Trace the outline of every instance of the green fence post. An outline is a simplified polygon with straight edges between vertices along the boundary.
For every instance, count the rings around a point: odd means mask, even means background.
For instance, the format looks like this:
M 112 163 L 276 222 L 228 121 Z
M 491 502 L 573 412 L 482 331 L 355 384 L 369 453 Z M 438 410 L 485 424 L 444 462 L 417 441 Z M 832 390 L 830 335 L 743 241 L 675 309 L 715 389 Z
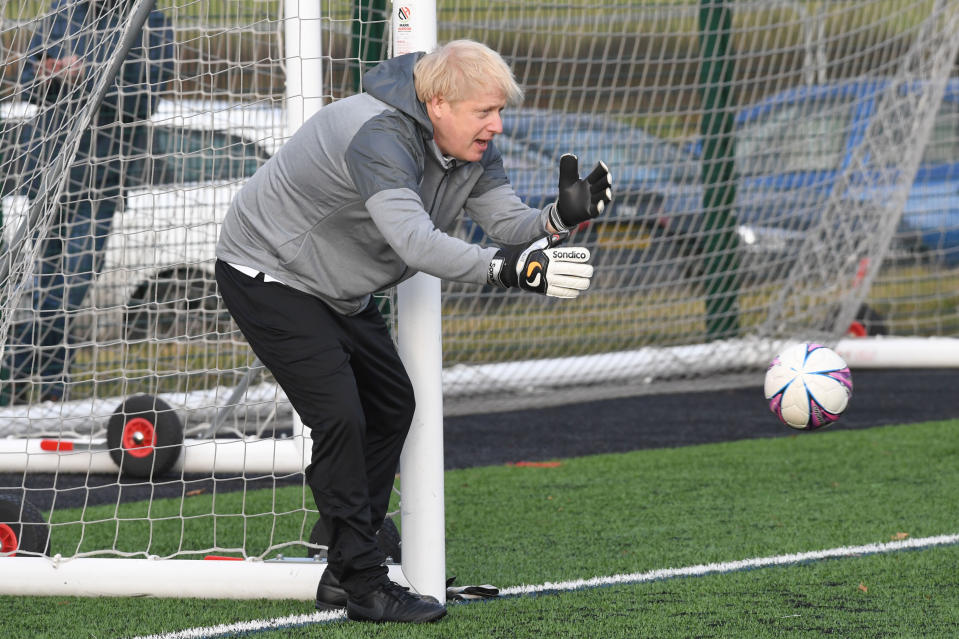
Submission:
M 732 25 L 732 14 L 727 0 L 701 0 L 699 15 L 700 43 L 702 61 L 700 71 L 700 88 L 702 103 L 702 117 L 700 127 L 702 142 L 702 168 L 704 224 L 705 240 L 703 247 L 706 300 L 706 333 L 709 340 L 736 336 L 739 331 L 738 302 L 738 249 L 737 220 L 733 208 L 736 195 L 734 122 L 733 113 L 729 104 L 734 72 L 734 61 L 730 53 L 730 37 Z
M 385 38 L 384 33 L 388 15 L 386 7 L 387 0 L 354 0 L 351 24 L 351 38 L 350 55 L 354 60 L 351 64 L 352 69 L 353 88 L 358 93 L 361 89 L 361 79 L 366 70 L 378 62 L 384 60 L 385 50 Z

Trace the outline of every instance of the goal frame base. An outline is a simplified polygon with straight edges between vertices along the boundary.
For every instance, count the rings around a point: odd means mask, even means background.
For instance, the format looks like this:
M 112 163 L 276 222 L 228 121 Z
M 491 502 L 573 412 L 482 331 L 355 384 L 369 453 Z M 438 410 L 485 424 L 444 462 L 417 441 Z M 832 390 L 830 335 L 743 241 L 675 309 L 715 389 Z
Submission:
M 85 558 L 1 557 L 0 562 L 0 595 L 102 597 L 143 597 L 201 599 L 233 599 L 238 600 L 265 599 L 314 600 L 317 585 L 327 563 L 308 559 L 177 560 L 114 558 Z M 403 586 L 411 587 L 400 564 L 389 564 L 388 569 L 390 579 Z

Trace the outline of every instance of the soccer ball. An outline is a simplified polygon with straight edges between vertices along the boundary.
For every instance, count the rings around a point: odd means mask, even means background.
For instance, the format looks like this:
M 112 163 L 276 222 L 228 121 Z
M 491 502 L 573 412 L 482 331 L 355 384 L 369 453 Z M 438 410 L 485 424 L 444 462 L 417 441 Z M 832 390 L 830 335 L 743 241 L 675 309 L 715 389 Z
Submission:
M 819 344 L 805 343 L 792 346 L 786 349 L 770 363 L 765 376 L 764 393 L 772 412 L 788 427 L 803 430 L 815 430 L 835 422 L 846 408 L 851 397 L 852 387 L 851 373 L 846 363 L 835 351 Z

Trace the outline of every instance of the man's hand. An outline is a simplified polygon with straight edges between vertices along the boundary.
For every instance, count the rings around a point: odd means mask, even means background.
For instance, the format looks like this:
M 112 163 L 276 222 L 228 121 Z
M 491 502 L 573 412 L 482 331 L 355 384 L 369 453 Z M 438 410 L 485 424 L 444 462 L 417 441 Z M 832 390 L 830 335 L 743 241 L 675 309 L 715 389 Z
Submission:
M 488 283 L 505 288 L 515 287 L 553 297 L 574 298 L 583 290 L 588 288 L 594 267 L 587 263 L 590 257 L 590 251 L 583 247 L 554 247 L 559 236 L 547 236 L 530 244 L 500 249 L 489 265 Z
M 74 55 L 62 58 L 54 58 L 44 57 L 40 66 L 40 74 L 43 76 L 57 78 L 68 82 L 72 82 L 78 79 L 82 72 L 83 68 L 83 63 L 80 57 Z
M 571 230 L 581 223 L 594 218 L 601 214 L 612 198 L 611 180 L 607 166 L 602 162 L 598 162 L 592 172 L 584 179 L 580 178 L 578 170 L 578 160 L 575 155 L 565 154 L 560 158 L 559 192 L 557 200 L 549 216 L 550 225 L 558 232 Z

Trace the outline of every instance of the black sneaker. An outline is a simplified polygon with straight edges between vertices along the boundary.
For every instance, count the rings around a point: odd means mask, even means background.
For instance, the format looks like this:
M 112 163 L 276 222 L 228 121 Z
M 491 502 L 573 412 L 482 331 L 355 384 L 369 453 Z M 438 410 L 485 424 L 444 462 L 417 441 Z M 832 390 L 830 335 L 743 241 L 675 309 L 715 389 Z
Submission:
M 327 567 L 324 571 L 317 587 L 315 605 L 316 609 L 324 611 L 329 610 L 338 610 L 343 609 L 347 606 L 348 595 L 346 591 L 342 586 L 331 570 Z M 433 596 L 414 593 L 409 593 L 413 596 L 428 602 L 439 603 L 437 599 Z
M 346 608 L 348 597 L 347 593 L 338 580 L 333 574 L 328 566 L 323 572 L 317 588 L 315 606 L 317 610 L 336 610 Z
M 411 593 L 405 588 L 391 581 L 375 590 L 361 597 L 348 599 L 346 609 L 348 618 L 356 621 L 422 623 L 435 621 L 446 615 L 446 608 L 431 597 L 432 601 Z

